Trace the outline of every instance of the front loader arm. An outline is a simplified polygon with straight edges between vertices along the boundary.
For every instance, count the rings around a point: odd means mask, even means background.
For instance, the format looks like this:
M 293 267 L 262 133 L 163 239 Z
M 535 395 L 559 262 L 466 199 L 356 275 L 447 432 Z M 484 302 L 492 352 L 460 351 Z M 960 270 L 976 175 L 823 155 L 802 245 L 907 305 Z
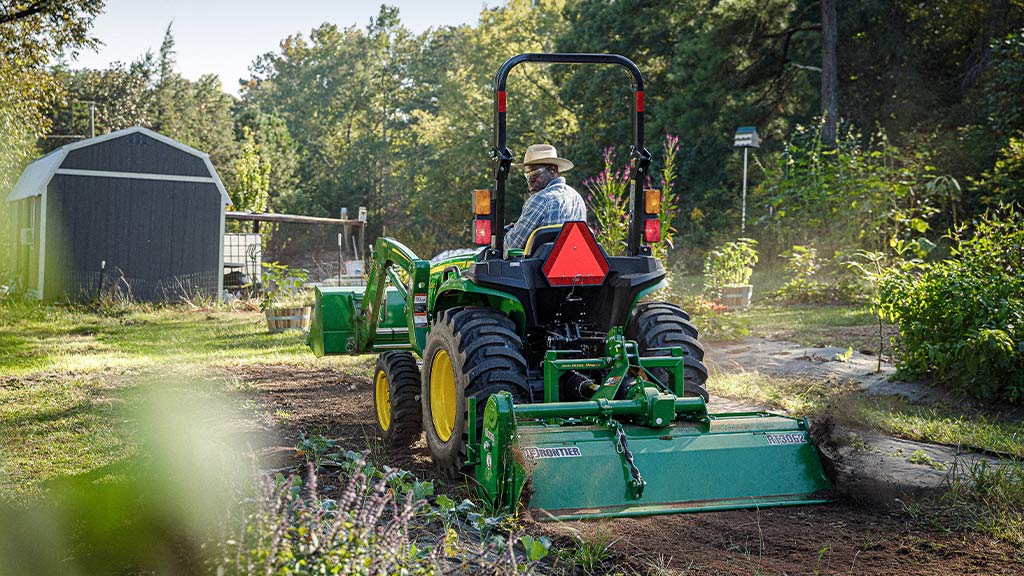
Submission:
M 357 320 L 357 331 L 358 347 L 362 350 L 372 350 L 388 281 L 398 290 L 406 304 L 406 317 L 411 347 L 418 354 L 422 353 L 428 328 L 427 315 L 427 299 L 430 264 L 428 260 L 419 259 L 410 249 L 393 238 L 381 237 L 376 241 L 372 256 L 373 260 L 369 274 L 361 312 Z

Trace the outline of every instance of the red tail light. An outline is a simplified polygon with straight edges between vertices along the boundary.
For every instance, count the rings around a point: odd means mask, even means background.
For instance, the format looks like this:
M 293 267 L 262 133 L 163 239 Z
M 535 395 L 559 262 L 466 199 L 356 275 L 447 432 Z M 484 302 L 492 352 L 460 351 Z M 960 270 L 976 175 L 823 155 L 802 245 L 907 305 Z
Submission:
M 486 245 L 490 243 L 491 239 L 491 221 L 484 219 L 474 219 L 474 241 L 476 245 Z
M 644 237 L 645 241 L 649 243 L 659 242 L 661 239 L 661 233 L 660 218 L 649 218 L 645 220 Z
M 581 286 L 602 284 L 608 272 L 608 263 L 584 221 L 565 223 L 542 269 L 551 286 Z

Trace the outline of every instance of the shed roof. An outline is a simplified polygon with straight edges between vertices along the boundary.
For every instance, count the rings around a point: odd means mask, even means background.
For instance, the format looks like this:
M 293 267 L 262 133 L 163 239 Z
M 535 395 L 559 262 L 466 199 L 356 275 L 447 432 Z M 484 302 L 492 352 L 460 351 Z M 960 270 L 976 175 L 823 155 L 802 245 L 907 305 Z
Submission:
M 225 204 L 232 204 L 225 188 L 210 159 L 208 154 L 144 127 L 136 126 L 65 145 L 29 164 L 23 172 L 6 201 L 11 202 L 42 194 L 65 160 L 69 152 L 136 133 L 140 133 L 203 160 L 209 172 L 209 177 L 219 190 Z M 119 175 L 123 177 L 144 179 L 157 176 L 161 179 L 175 179 L 174 175 L 152 175 L 127 173 Z M 196 180 L 185 176 L 180 176 L 180 179 Z M 73 173 L 81 173 L 86 171 L 77 170 Z

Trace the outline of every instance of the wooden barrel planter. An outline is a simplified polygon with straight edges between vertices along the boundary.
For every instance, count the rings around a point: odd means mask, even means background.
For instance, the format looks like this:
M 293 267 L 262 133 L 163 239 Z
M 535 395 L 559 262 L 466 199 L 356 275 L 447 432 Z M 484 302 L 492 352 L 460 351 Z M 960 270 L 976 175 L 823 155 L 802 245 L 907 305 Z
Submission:
M 277 333 L 290 330 L 301 330 L 306 331 L 309 329 L 311 310 L 310 306 L 303 307 L 269 308 L 265 312 L 268 328 L 270 333 Z
M 752 285 L 728 285 L 723 287 L 722 292 L 722 303 L 731 311 L 741 309 L 750 305 L 752 294 Z

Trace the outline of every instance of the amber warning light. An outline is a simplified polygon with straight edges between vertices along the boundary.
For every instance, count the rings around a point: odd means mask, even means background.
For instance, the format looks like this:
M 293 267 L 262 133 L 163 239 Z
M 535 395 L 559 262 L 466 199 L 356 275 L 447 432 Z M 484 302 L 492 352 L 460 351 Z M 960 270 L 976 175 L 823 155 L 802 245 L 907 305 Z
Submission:
M 660 212 L 661 208 L 661 191 L 657 189 L 647 189 L 645 192 L 645 200 L 644 204 L 645 208 L 644 229 L 644 241 L 650 243 L 660 242 L 661 238 Z
M 589 286 L 602 284 L 608 273 L 608 262 L 585 222 L 578 221 L 565 223 L 542 269 L 551 286 Z

